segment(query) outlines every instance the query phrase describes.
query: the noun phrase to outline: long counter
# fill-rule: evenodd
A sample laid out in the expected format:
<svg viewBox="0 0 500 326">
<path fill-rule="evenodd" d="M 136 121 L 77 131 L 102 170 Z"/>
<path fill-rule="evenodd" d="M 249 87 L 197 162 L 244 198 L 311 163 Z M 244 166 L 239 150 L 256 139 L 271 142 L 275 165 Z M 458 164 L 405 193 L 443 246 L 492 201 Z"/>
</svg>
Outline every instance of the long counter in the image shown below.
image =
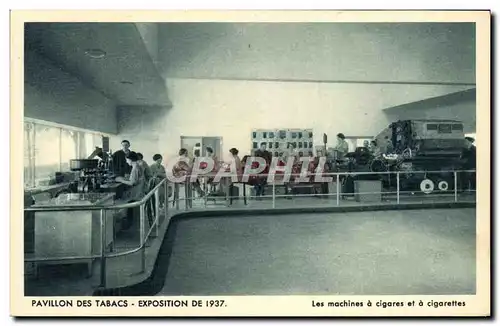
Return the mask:
<svg viewBox="0 0 500 326">
<path fill-rule="evenodd" d="M 67 257 L 81 257 L 97 255 L 101 252 L 101 220 L 100 211 L 83 210 L 70 212 L 52 211 L 34 213 L 34 247 L 33 254 L 35 258 L 42 258 L 47 260 L 35 264 L 35 275 L 39 264 L 46 264 L 88 263 L 89 277 L 92 273 L 92 259 L 75 258 L 69 261 L 57 261 L 56 258 Z M 112 206 L 115 202 L 113 193 L 84 193 L 82 194 L 63 194 L 45 201 L 35 203 L 32 207 L 79 206 Z M 114 214 L 110 212 L 106 214 L 105 245 L 108 249 L 113 245 L 114 237 Z"/>
</svg>

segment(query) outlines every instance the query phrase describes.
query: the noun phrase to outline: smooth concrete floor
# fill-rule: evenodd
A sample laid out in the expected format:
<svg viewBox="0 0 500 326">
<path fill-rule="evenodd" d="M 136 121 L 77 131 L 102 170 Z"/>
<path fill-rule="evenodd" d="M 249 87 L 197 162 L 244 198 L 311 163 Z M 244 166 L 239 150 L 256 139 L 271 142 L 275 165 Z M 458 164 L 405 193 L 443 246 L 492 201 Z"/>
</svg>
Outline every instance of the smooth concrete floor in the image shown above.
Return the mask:
<svg viewBox="0 0 500 326">
<path fill-rule="evenodd" d="M 436 209 L 342 213 L 328 213 L 206 218 L 194 218 L 178 222 L 174 243 L 164 286 L 158 295 L 308 295 L 323 294 L 362 295 L 474 294 L 476 281 L 476 209 Z"/>
</svg>

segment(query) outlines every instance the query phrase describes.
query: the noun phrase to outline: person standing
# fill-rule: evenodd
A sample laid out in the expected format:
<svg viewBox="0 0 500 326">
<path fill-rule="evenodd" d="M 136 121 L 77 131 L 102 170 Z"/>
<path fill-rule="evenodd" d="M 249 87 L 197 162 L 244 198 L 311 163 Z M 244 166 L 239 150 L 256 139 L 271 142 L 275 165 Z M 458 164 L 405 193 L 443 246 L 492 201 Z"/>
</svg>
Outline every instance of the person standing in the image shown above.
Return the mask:
<svg viewBox="0 0 500 326">
<path fill-rule="evenodd" d="M 377 140 L 373 140 L 371 141 L 370 152 L 373 157 L 378 157 L 382 154 L 381 151 L 380 147 L 378 145 Z"/>
<path fill-rule="evenodd" d="M 112 158 L 112 164 L 113 172 L 116 176 L 123 177 L 127 175 L 131 174 L 132 168 L 127 162 L 127 157 L 131 151 L 130 150 L 130 142 L 127 140 L 123 140 L 121 143 L 122 149 L 117 151 L 113 153 Z"/>
<path fill-rule="evenodd" d="M 138 164 L 138 158 L 137 153 L 132 151 L 127 154 L 126 162 L 131 168 L 130 177 L 117 176 L 115 180 L 120 183 L 124 184 L 128 186 L 128 188 L 124 195 L 124 197 L 128 203 L 134 202 L 142 200 L 145 193 L 146 182 L 144 177 L 143 170 Z M 125 219 L 123 227 L 124 229 L 128 229 L 132 225 L 134 217 L 134 212 L 138 210 L 135 208 L 133 208 L 128 210 L 126 219 Z"/>
<path fill-rule="evenodd" d="M 154 154 L 153 159 L 154 163 L 149 166 L 149 169 L 151 173 L 151 177 L 153 181 L 154 186 L 158 185 L 161 181 L 162 180 L 166 178 L 166 172 L 165 168 L 162 164 L 162 156 L 159 154 Z M 165 192 L 165 188 L 166 184 L 159 189 L 160 191 L 160 207 L 163 207 L 165 203 L 166 199 Z"/>
<path fill-rule="evenodd" d="M 147 182 L 149 182 L 150 181 L 152 177 L 152 173 L 149 166 L 144 160 L 143 154 L 138 152 L 137 154 L 138 158 L 138 162 L 139 167 L 143 169 L 144 174 L 146 181 Z"/>
<path fill-rule="evenodd" d="M 475 139 L 471 137 L 465 137 L 464 148 L 461 156 L 462 164 L 462 169 L 468 171 L 472 170 L 476 170 L 476 146 L 474 145 Z M 463 188 L 468 188 L 472 190 L 476 189 L 476 172 L 462 172 L 462 180 Z"/>
<path fill-rule="evenodd" d="M 199 165 L 198 169 L 205 169 L 207 165 L 207 163 L 205 162 L 201 162 L 199 158 L 200 156 L 200 151 L 199 149 L 195 149 L 193 153 L 194 155 L 191 165 L 194 169 L 195 164 L 198 160 Z M 201 185 L 199 178 L 195 178 L 197 179 L 191 184 L 197 193 L 199 198 L 203 198 L 205 196 L 205 192 L 202 190 Z"/>
<path fill-rule="evenodd" d="M 269 171 L 269 167 L 271 163 L 272 159 L 272 157 L 271 153 L 267 151 L 267 145 L 265 142 L 261 143 L 260 148 L 255 152 L 255 156 L 263 158 L 265 161 L 265 167 L 263 171 L 261 172 L 262 176 L 259 178 L 255 186 L 255 192 L 257 197 L 260 197 L 265 195 L 265 187 L 267 183 L 267 175 Z"/>
<path fill-rule="evenodd" d="M 345 136 L 343 133 L 339 133 L 338 135 L 337 133 L 337 144 L 334 149 L 337 153 L 337 159 L 340 160 L 348 153 L 349 149 L 349 147 L 347 141 L 345 140 Z"/>
<path fill-rule="evenodd" d="M 241 161 L 238 155 L 239 153 L 239 151 L 235 148 L 231 148 L 229 152 L 230 152 L 232 160 L 231 164 L 234 164 L 236 169 L 237 177 L 238 175 L 238 180 L 242 180 L 241 179 L 243 172 L 243 166 Z"/>
</svg>

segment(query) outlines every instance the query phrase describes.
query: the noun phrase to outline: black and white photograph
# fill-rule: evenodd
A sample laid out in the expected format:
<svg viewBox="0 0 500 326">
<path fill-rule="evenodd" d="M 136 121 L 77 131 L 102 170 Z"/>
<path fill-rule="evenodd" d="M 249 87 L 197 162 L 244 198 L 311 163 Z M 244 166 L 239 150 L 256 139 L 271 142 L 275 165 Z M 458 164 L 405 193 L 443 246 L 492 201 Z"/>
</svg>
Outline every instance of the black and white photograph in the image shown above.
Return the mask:
<svg viewBox="0 0 500 326">
<path fill-rule="evenodd" d="M 18 242 L 22 268 L 18 281 L 31 309 L 81 308 L 86 305 L 69 298 L 86 296 L 93 308 L 131 308 L 156 308 L 155 315 L 186 314 L 169 310 L 196 306 L 195 298 L 207 308 L 230 309 L 230 297 L 329 297 L 326 301 L 306 300 L 308 309 L 316 304 L 324 315 L 341 308 L 367 307 L 365 296 L 372 297 L 374 307 L 398 316 L 397 308 L 412 309 L 411 299 L 385 300 L 386 296 L 426 297 L 423 309 L 442 309 L 443 315 L 467 305 L 461 298 L 480 294 L 478 279 L 489 280 L 489 267 L 480 269 L 479 259 L 489 266 L 489 208 L 490 138 L 489 84 L 479 84 L 479 61 L 488 67 L 480 73 L 489 75 L 489 51 L 478 57 L 479 20 L 489 33 L 489 11 L 470 11 L 468 19 L 453 18 L 418 21 L 414 19 L 353 21 L 333 19 L 297 21 L 281 12 L 283 20 L 258 19 L 210 20 L 187 19 L 102 21 L 32 20 L 23 22 L 19 54 L 20 120 L 14 123 L 25 128 L 15 144 L 23 154 L 24 169 L 16 180 L 23 180 L 23 217 L 19 211 Z M 481 220 L 486 228 L 480 229 L 478 210 L 485 204 Z M 479 245 L 478 234 L 486 239 Z"/>
</svg>

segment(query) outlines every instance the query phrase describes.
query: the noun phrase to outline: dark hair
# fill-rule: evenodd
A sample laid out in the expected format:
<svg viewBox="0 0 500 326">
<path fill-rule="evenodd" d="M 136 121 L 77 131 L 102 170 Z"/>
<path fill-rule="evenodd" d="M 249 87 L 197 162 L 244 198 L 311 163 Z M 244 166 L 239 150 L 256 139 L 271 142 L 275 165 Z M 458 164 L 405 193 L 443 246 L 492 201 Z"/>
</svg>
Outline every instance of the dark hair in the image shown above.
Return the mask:
<svg viewBox="0 0 500 326">
<path fill-rule="evenodd" d="M 213 149 L 210 147 L 206 147 L 207 152 L 210 153 L 214 153 Z"/>
<path fill-rule="evenodd" d="M 343 140 L 345 139 L 345 135 L 343 133 L 339 133 L 338 132 L 337 137 Z"/>
<path fill-rule="evenodd" d="M 182 147 L 179 151 L 179 155 L 182 156 L 180 155 L 184 155 L 188 153 L 187 149 L 183 148 Z"/>
<path fill-rule="evenodd" d="M 474 143 L 475 141 L 475 139 L 471 137 L 465 137 L 465 140 L 470 141 L 468 142 Z"/>
<path fill-rule="evenodd" d="M 158 154 L 156 154 L 153 156 L 153 160 L 156 161 L 160 159 L 162 159 L 162 155 Z"/>
<path fill-rule="evenodd" d="M 136 162 L 139 158 L 138 159 L 138 154 L 135 152 L 132 151 L 127 155 L 127 159 L 129 159 L 133 162 Z"/>
<path fill-rule="evenodd" d="M 127 140 L 123 140 L 122 139 L 121 144 L 126 143 L 129 145 L 130 145 L 130 142 Z"/>
<path fill-rule="evenodd" d="M 238 155 L 239 151 L 235 148 L 232 148 L 228 151 L 233 155 Z"/>
<path fill-rule="evenodd" d="M 144 158 L 142 153 L 138 152 L 137 151 L 137 155 L 139 160 L 143 160 L 143 158 Z"/>
<path fill-rule="evenodd" d="M 371 140 L 371 142 L 370 143 L 376 146 L 377 146 L 377 141 L 375 140 Z"/>
</svg>

